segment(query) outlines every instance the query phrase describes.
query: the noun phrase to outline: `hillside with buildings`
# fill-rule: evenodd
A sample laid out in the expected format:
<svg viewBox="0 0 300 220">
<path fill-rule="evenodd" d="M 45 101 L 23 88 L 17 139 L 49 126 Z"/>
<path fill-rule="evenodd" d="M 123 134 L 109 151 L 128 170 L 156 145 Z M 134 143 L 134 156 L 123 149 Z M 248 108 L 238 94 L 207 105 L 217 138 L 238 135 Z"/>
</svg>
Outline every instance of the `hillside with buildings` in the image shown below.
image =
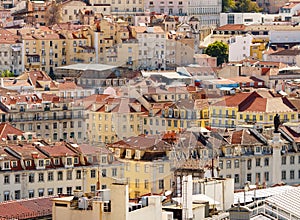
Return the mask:
<svg viewBox="0 0 300 220">
<path fill-rule="evenodd" d="M 221 219 L 300 219 L 299 207 L 300 161 L 300 3 L 296 1 L 253 1 L 247 5 L 246 1 L 187 1 L 119 0 L 15 1 L 7 0 L 0 3 L 0 219 L 73 219 L 133 220 L 137 219 L 162 220 Z"/>
</svg>

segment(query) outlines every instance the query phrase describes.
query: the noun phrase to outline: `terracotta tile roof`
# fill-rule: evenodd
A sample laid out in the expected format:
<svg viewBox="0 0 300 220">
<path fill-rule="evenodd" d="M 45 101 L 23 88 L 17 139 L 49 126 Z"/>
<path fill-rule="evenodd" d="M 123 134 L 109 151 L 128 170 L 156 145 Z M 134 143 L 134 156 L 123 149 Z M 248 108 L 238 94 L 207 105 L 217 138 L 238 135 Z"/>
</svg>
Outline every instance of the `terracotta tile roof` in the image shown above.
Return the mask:
<svg viewBox="0 0 300 220">
<path fill-rule="evenodd" d="M 300 54 L 300 50 L 296 49 L 284 49 L 286 50 L 277 51 L 271 54 L 268 55 L 270 56 L 296 56 Z"/>
<path fill-rule="evenodd" d="M 134 29 L 137 33 L 147 33 L 147 27 L 143 26 L 133 26 L 130 28 Z M 163 29 L 161 28 L 163 27 L 158 26 L 154 26 L 153 29 L 153 33 L 165 33 Z M 150 31 L 149 33 L 151 33 Z"/>
<path fill-rule="evenodd" d="M 246 129 L 245 129 L 238 131 L 234 131 L 229 134 L 229 138 L 227 138 L 229 144 L 236 145 L 250 145 L 261 144 L 261 142 L 253 135 Z"/>
<path fill-rule="evenodd" d="M 143 150 L 148 151 L 146 150 L 155 151 L 165 151 L 166 149 L 170 149 L 171 145 L 168 144 L 163 141 L 162 142 L 162 137 L 159 135 L 149 135 L 147 136 L 143 135 L 139 135 L 141 136 L 130 137 L 124 140 L 119 141 L 113 144 L 112 143 L 112 147 L 116 147 L 120 148 L 131 149 Z"/>
<path fill-rule="evenodd" d="M 38 94 L 32 94 L 28 95 L 24 94 L 25 95 L 6 95 L 2 96 L 2 99 L 0 100 L 3 104 L 7 106 L 19 103 L 35 104 L 43 102 L 41 101 L 43 100 L 36 95 Z"/>
<path fill-rule="evenodd" d="M 0 44 L 10 44 L 15 43 L 19 40 L 19 36 L 16 35 L 9 31 L 2 28 L 0 28 Z"/>
<path fill-rule="evenodd" d="M 257 98 L 253 99 L 244 105 L 239 106 L 239 111 L 252 112 L 261 112 L 272 113 L 287 112 L 291 112 L 295 111 L 294 106 L 286 100 L 285 99 L 280 97 L 265 98 L 259 97 L 255 97 Z"/>
<path fill-rule="evenodd" d="M 256 112 L 266 112 L 267 108 L 267 104 L 268 100 L 267 98 L 256 98 L 255 100 L 248 104 L 246 108 L 243 108 L 243 106 L 240 107 L 239 111 Z"/>
<path fill-rule="evenodd" d="M 75 84 L 77 83 L 73 82 L 68 81 L 68 82 L 59 83 L 58 86 L 59 90 L 82 90 L 83 88 Z"/>
<path fill-rule="evenodd" d="M 36 148 L 36 147 L 29 144 L 25 144 L 27 145 L 9 145 L 8 148 L 9 148 L 18 154 L 24 159 L 26 159 L 30 160 L 39 158 L 44 159 L 48 157 L 45 155 Z"/>
<path fill-rule="evenodd" d="M 55 157 L 70 156 L 75 156 L 79 154 L 72 150 L 66 146 L 65 142 L 56 142 L 52 145 L 44 146 L 39 146 L 39 150 L 40 149 L 44 152 L 51 157 Z"/>
<path fill-rule="evenodd" d="M 27 80 L 23 80 L 9 79 L 3 79 L 3 86 L 6 87 L 14 87 L 18 86 L 16 87 L 22 86 L 26 87 L 27 86 L 31 86 L 30 83 L 29 84 Z"/>
<path fill-rule="evenodd" d="M 286 126 L 281 126 L 280 129 L 284 131 L 282 132 L 284 132 L 297 143 L 300 143 L 300 133 L 297 132 L 290 127 Z"/>
<path fill-rule="evenodd" d="M 298 99 L 289 99 L 293 106 L 295 106 L 295 107 L 299 112 L 300 110 L 300 100 Z"/>
<path fill-rule="evenodd" d="M 8 219 L 35 219 L 39 217 L 48 216 L 52 214 L 52 199 L 56 197 L 43 197 L 41 198 L 28 199 L 24 200 L 10 201 L 0 203 L 0 220 L 1 218 Z"/>
<path fill-rule="evenodd" d="M 0 161 L 9 161 L 7 160 L 13 161 L 18 160 L 18 158 L 8 153 L 5 149 L 5 147 L 0 146 L 0 154 L 1 158 L 0 156 Z"/>
<path fill-rule="evenodd" d="M 8 123 L 1 123 L 0 126 L 0 140 L 4 140 L 3 139 L 7 140 L 9 139 L 8 136 L 9 134 L 13 134 L 18 136 L 22 136 L 24 133 L 24 132 L 14 127 Z"/>
<path fill-rule="evenodd" d="M 226 24 L 228 25 L 224 25 L 219 27 L 214 30 L 217 31 L 224 31 L 222 30 L 227 31 L 241 31 L 245 30 L 245 28 L 246 26 L 242 24 Z"/>
<path fill-rule="evenodd" d="M 299 4 L 300 4 L 299 2 L 290 2 L 286 3 L 283 7 L 280 8 L 286 9 L 290 9 L 298 5 Z"/>
<path fill-rule="evenodd" d="M 229 96 L 223 97 L 225 98 L 221 101 L 214 103 L 213 106 L 223 106 L 232 107 L 236 107 L 249 96 L 252 94 L 250 93 L 239 93 L 233 96 Z"/>
</svg>

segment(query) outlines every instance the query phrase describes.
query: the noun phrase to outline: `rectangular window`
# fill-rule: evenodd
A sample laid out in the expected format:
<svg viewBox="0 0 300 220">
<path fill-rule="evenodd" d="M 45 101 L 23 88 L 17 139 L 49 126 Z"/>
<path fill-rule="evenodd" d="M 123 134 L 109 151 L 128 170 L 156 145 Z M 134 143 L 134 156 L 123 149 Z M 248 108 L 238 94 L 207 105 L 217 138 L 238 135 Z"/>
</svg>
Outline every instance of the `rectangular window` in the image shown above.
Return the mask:
<svg viewBox="0 0 300 220">
<path fill-rule="evenodd" d="M 251 182 L 252 180 L 252 175 L 253 174 L 249 173 L 247 175 L 247 181 Z"/>
<path fill-rule="evenodd" d="M 281 174 L 281 178 L 282 180 L 286 180 L 286 171 L 282 171 Z"/>
<path fill-rule="evenodd" d="M 290 164 L 294 164 L 295 162 L 295 157 L 294 156 L 290 156 Z"/>
<path fill-rule="evenodd" d="M 260 158 L 256 158 L 256 167 L 259 167 L 261 163 L 261 159 Z"/>
<path fill-rule="evenodd" d="M 77 170 L 76 173 L 76 179 L 81 179 L 81 170 Z"/>
<path fill-rule="evenodd" d="M 58 189 L 57 187 L 57 194 L 62 194 L 63 192 L 63 188 L 59 187 Z"/>
<path fill-rule="evenodd" d="M 17 200 L 21 198 L 21 191 L 20 190 L 16 190 L 15 193 L 15 200 Z"/>
<path fill-rule="evenodd" d="M 222 169 L 223 169 L 223 161 L 219 161 L 219 168 Z"/>
<path fill-rule="evenodd" d="M 161 179 L 159 181 L 159 189 L 164 189 L 164 181 L 165 180 Z"/>
<path fill-rule="evenodd" d="M 91 175 L 90 173 L 91 178 L 96 178 L 96 170 L 91 170 Z"/>
<path fill-rule="evenodd" d="M 269 158 L 265 158 L 264 161 L 264 166 L 269 166 Z"/>
<path fill-rule="evenodd" d="M 68 170 L 67 173 L 67 180 L 72 180 L 72 170 Z"/>
<path fill-rule="evenodd" d="M 43 182 L 44 180 L 44 173 L 39 173 L 38 176 L 38 180 L 39 182 Z"/>
<path fill-rule="evenodd" d="M 239 183 L 239 174 L 235 174 L 234 177 L 234 183 Z"/>
<path fill-rule="evenodd" d="M 164 165 L 159 165 L 159 173 L 164 173 Z"/>
<path fill-rule="evenodd" d="M 231 162 L 232 161 L 228 160 L 226 162 L 226 168 L 229 169 L 231 168 Z"/>
<path fill-rule="evenodd" d="M 295 174 L 294 170 L 290 170 L 290 178 L 291 180 L 295 179 Z"/>
<path fill-rule="evenodd" d="M 49 188 L 48 191 L 48 196 L 52 196 L 53 194 L 53 188 Z"/>
<path fill-rule="evenodd" d="M 63 179 L 63 172 L 62 171 L 58 171 L 57 174 L 57 179 L 58 181 L 62 181 Z"/>
<path fill-rule="evenodd" d="M 15 177 L 15 183 L 20 183 L 20 174 L 16 174 Z"/>
<path fill-rule="evenodd" d="M 54 177 L 53 179 L 53 172 L 48 172 L 48 181 L 53 181 Z"/>
<path fill-rule="evenodd" d="M 30 173 L 28 177 L 29 177 L 29 180 L 27 180 L 31 183 L 35 182 L 34 181 L 34 173 Z"/>
<path fill-rule="evenodd" d="M 283 156 L 281 159 L 281 163 L 282 165 L 286 165 L 286 156 Z"/>
<path fill-rule="evenodd" d="M 10 176 L 9 175 L 5 175 L 4 178 L 4 184 L 9 184 L 10 182 Z"/>
<path fill-rule="evenodd" d="M 115 177 L 117 176 L 117 168 L 112 168 L 112 176 Z"/>
<path fill-rule="evenodd" d="M 67 193 L 68 195 L 72 195 L 72 187 L 67 187 Z"/>
<path fill-rule="evenodd" d="M 239 168 L 239 160 L 237 158 L 234 162 L 234 166 L 235 168 Z"/>
<path fill-rule="evenodd" d="M 269 172 L 265 172 L 264 175 L 264 177 L 265 181 L 269 181 Z"/>
<path fill-rule="evenodd" d="M 28 192 L 28 196 L 29 198 L 33 198 L 34 196 L 34 190 L 29 190 Z"/>
</svg>

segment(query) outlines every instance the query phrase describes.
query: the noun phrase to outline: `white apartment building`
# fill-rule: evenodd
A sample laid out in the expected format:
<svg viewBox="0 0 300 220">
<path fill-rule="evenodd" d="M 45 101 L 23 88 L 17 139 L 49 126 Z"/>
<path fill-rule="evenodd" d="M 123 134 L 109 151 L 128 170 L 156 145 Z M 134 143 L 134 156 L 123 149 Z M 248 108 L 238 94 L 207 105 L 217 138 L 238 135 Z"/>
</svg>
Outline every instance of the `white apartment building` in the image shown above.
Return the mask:
<svg viewBox="0 0 300 220">
<path fill-rule="evenodd" d="M 135 26 L 131 27 L 133 36 L 137 38 L 139 43 L 139 63 L 141 68 L 146 68 L 150 70 L 161 69 L 166 69 L 166 44 L 167 38 L 166 34 L 163 29 L 159 26 L 150 27 L 140 26 Z"/>
<path fill-rule="evenodd" d="M 224 148 L 223 155 L 219 157 L 219 177 L 234 178 L 234 185 L 236 189 L 244 188 L 246 182 L 260 186 L 268 186 L 284 182 L 287 184 L 296 184 L 300 183 L 300 171 L 299 167 L 300 161 L 300 154 L 296 143 L 292 144 L 293 143 L 290 131 L 290 129 L 284 127 L 280 129 L 280 133 L 272 133 L 272 140 L 267 140 L 264 135 L 258 132 L 252 133 L 251 138 L 247 133 L 243 133 L 240 138 L 244 144 L 239 146 L 232 143 L 232 144 Z M 240 137 L 232 135 L 231 139 L 232 141 L 236 140 Z"/>
<path fill-rule="evenodd" d="M 252 43 L 253 37 L 252 35 L 246 34 L 247 35 L 239 36 L 235 36 L 229 39 L 229 54 L 228 58 L 229 62 L 239 61 L 244 59 L 250 56 L 250 47 Z"/>
<path fill-rule="evenodd" d="M 102 153 L 99 159 L 96 154 L 92 155 L 85 154 L 84 156 L 81 152 L 93 152 L 91 145 L 88 150 L 86 145 L 81 146 L 63 142 L 58 142 L 49 146 L 44 142 L 35 142 L 35 147 L 31 143 L 22 145 L 19 141 L 19 145 L 11 144 L 7 147 L 0 147 L 0 182 L 1 186 L 0 193 L 0 202 L 4 201 L 65 194 L 72 195 L 74 190 L 81 190 L 90 192 L 95 191 L 98 187 L 105 188 L 111 184 L 111 179 L 119 179 L 122 175 L 121 169 L 122 164 L 117 162 L 107 153 Z"/>
<path fill-rule="evenodd" d="M 154 12 L 162 14 L 175 15 L 183 16 L 187 15 L 188 7 L 188 1 L 178 0 L 171 0 L 173 1 L 165 0 L 145 0 L 144 4 L 145 8 L 145 9 L 149 9 L 150 12 Z"/>
<path fill-rule="evenodd" d="M 222 1 L 220 0 L 191 0 L 190 2 L 189 0 L 188 11 L 188 16 L 198 18 L 202 27 L 208 27 L 215 26 L 219 25 L 220 19 L 220 14 L 222 10 Z"/>
</svg>

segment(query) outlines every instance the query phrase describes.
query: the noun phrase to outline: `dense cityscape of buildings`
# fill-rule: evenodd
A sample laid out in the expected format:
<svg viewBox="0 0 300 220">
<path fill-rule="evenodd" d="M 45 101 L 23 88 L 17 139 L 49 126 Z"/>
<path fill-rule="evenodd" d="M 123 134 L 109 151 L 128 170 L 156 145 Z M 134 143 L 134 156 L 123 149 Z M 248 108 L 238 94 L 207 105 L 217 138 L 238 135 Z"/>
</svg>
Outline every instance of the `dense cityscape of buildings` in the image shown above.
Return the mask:
<svg viewBox="0 0 300 220">
<path fill-rule="evenodd" d="M 0 4 L 0 219 L 75 219 L 132 220 L 144 218 L 153 220 L 198 219 L 300 219 L 298 196 L 300 179 L 300 37 L 300 3 L 296 1 L 251 1 L 263 8 L 263 12 L 222 12 L 223 2 L 219 0 L 206 1 L 102 0 L 82 1 L 78 0 L 54 1 L 4 0 Z M 226 62 L 219 63 L 219 53 L 215 56 L 209 55 L 206 49 L 216 42 L 226 45 Z"/>
</svg>

